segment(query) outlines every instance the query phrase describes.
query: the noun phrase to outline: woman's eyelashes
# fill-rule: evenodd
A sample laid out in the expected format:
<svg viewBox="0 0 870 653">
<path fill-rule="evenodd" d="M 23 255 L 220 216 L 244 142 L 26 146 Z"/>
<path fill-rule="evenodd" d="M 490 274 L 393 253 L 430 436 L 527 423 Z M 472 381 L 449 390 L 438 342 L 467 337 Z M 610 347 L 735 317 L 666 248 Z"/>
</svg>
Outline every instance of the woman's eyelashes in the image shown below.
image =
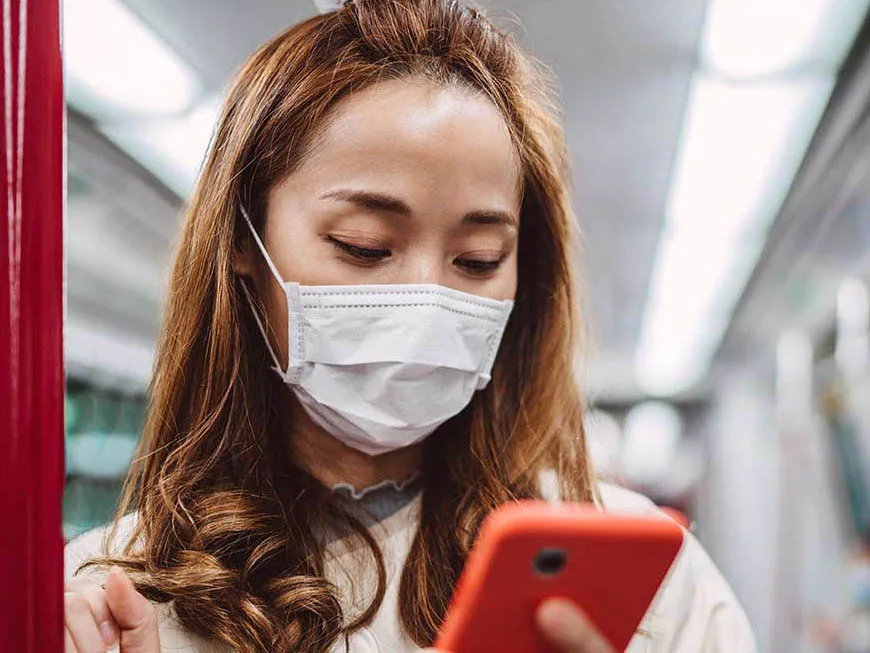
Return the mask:
<svg viewBox="0 0 870 653">
<path fill-rule="evenodd" d="M 374 266 L 392 257 L 393 253 L 391 249 L 385 245 L 355 242 L 333 235 L 327 235 L 323 238 L 337 249 L 340 254 L 355 265 Z M 499 268 L 508 254 L 496 250 L 463 255 L 454 259 L 453 264 L 463 272 L 471 276 L 482 277 L 492 274 Z"/>
<path fill-rule="evenodd" d="M 455 259 L 454 264 L 465 272 L 473 276 L 484 276 L 494 273 L 501 265 L 505 257 L 505 254 L 500 254 L 495 258 L 476 258 L 464 257 Z"/>
<path fill-rule="evenodd" d="M 389 257 L 393 254 L 390 249 L 380 246 L 373 246 L 355 244 L 338 238 L 328 234 L 325 239 L 334 246 L 342 253 L 352 258 L 355 262 L 367 265 L 373 265 Z"/>
</svg>

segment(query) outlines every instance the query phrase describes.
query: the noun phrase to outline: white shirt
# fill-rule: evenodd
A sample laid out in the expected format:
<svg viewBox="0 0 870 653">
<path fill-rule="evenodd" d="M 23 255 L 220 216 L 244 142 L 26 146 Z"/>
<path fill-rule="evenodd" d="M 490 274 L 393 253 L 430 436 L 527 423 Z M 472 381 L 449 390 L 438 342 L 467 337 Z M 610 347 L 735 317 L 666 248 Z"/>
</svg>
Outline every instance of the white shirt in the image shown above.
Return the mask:
<svg viewBox="0 0 870 653">
<path fill-rule="evenodd" d="M 682 548 L 625 653 L 755 653 L 757 649 L 747 618 L 726 582 L 694 536 L 687 532 Z M 398 594 L 401 572 L 417 527 L 420 501 L 419 497 L 371 529 L 382 550 L 387 568 L 388 582 L 383 603 L 371 624 L 350 636 L 350 653 L 409 653 L 420 650 L 403 631 L 398 614 Z M 363 555 L 364 550 L 340 541 L 328 548 L 326 563 L 326 576 L 339 587 L 341 603 L 346 616 L 352 616 L 368 602 L 367 590 L 374 588 L 374 571 Z M 157 604 L 162 651 L 181 653 L 230 653 L 225 645 L 205 640 L 184 629 L 176 619 L 171 604 Z M 102 544 L 109 529 L 103 527 L 84 533 L 65 547 L 65 575 L 70 578 L 80 563 L 102 554 Z M 657 509 L 646 497 L 615 486 L 601 485 L 602 502 L 607 511 L 640 514 L 656 513 Z M 111 550 L 117 551 L 126 540 L 134 524 L 135 514 L 123 518 Z M 104 572 L 88 570 L 82 572 L 98 582 L 103 582 Z M 332 651 L 346 651 L 342 638 Z"/>
</svg>

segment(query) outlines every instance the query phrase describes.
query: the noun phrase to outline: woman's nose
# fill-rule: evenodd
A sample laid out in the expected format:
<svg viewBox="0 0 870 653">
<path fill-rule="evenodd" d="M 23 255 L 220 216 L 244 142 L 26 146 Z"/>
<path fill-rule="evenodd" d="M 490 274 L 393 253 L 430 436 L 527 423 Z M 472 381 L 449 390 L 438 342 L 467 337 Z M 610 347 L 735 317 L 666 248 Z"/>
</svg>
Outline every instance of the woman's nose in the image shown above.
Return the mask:
<svg viewBox="0 0 870 653">
<path fill-rule="evenodd" d="M 440 262 L 433 261 L 428 259 L 422 259 L 414 268 L 413 280 L 410 283 L 427 284 L 442 284 L 443 280 L 443 271 Z"/>
</svg>

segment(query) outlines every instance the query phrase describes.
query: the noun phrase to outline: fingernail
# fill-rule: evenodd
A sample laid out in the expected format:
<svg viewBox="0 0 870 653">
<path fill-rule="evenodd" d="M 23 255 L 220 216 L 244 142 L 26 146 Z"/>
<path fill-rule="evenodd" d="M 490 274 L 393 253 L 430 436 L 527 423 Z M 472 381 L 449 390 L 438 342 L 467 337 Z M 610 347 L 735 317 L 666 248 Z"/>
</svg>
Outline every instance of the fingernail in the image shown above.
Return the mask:
<svg viewBox="0 0 870 653">
<path fill-rule="evenodd" d="M 106 620 L 99 625 L 100 632 L 107 646 L 113 646 L 118 640 L 119 633 L 117 628 L 113 622 Z"/>
<path fill-rule="evenodd" d="M 118 566 L 112 566 L 109 571 L 109 577 L 114 576 L 116 585 L 122 587 L 124 592 L 129 592 L 130 590 L 135 588 L 129 576 L 125 573 L 123 569 Z"/>
<path fill-rule="evenodd" d="M 564 601 L 560 600 L 551 600 L 544 603 L 540 609 L 540 617 L 552 631 L 562 633 L 569 628 L 571 623 L 576 620 L 575 611 L 571 605 Z"/>
<path fill-rule="evenodd" d="M 109 574 L 112 575 L 120 576 L 124 581 L 128 580 L 126 575 L 122 569 L 118 565 L 114 565 L 109 569 Z"/>
</svg>

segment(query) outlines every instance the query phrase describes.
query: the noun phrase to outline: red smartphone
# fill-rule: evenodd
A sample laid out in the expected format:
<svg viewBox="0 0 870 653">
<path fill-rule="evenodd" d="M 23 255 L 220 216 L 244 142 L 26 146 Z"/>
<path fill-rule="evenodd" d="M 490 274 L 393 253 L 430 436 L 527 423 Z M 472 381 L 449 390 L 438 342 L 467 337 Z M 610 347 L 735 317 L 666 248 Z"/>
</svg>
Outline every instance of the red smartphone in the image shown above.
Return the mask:
<svg viewBox="0 0 870 653">
<path fill-rule="evenodd" d="M 601 512 L 588 505 L 573 504 L 551 505 L 537 500 L 504 505 L 486 518 L 458 584 L 434 648 L 452 653 L 545 653 L 551 650 L 537 630 L 534 615 L 542 601 L 549 598 L 566 598 L 582 608 L 616 651 L 625 651 L 682 545 L 684 530 L 666 516 L 639 516 Z"/>
</svg>

